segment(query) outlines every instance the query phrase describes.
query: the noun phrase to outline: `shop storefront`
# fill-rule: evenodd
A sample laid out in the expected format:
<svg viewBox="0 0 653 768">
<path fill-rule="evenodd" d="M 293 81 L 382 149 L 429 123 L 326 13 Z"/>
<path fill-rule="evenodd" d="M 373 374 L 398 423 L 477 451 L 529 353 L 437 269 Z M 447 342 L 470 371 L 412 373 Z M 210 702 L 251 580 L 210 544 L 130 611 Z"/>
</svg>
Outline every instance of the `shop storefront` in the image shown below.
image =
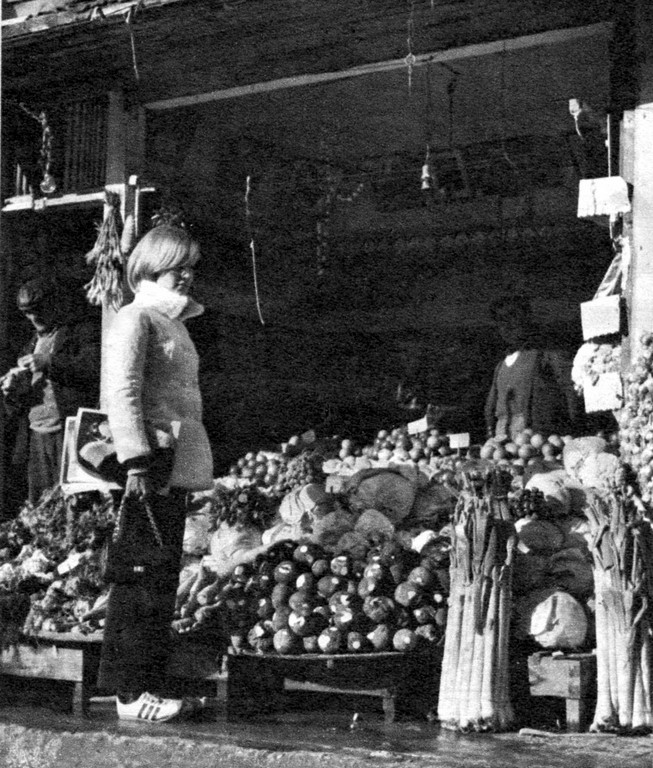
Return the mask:
<svg viewBox="0 0 653 768">
<path fill-rule="evenodd" d="M 203 362 L 201 384 L 217 475 L 215 490 L 197 497 L 189 525 L 174 628 L 185 641 L 212 639 L 231 661 L 231 678 L 243 701 L 276 696 L 258 677 L 292 677 L 293 657 L 304 657 L 300 679 L 338 689 L 333 680 L 318 680 L 321 654 L 343 678 L 374 668 L 388 691 L 423 663 L 430 665 L 433 689 L 381 695 L 387 713 L 410 702 L 457 729 L 504 730 L 515 726 L 508 685 L 509 639 L 516 633 L 522 677 L 532 673 L 540 651 L 578 652 L 591 676 L 615 650 L 604 646 L 593 656 L 603 602 L 618 588 L 601 575 L 604 553 L 590 541 L 613 509 L 646 538 L 641 512 L 616 493 L 618 426 L 629 430 L 622 457 L 639 476 L 636 496 L 647 502 L 648 359 L 639 361 L 639 380 L 624 378 L 648 321 L 642 291 L 649 273 L 645 256 L 633 255 L 610 292 L 626 300 L 609 346 L 625 351 L 609 372 L 623 378 L 632 424 L 615 408 L 581 416 L 567 432 L 523 428 L 488 439 L 484 408 L 496 365 L 506 354 L 490 309 L 501 296 L 526 297 L 548 345 L 572 360 L 584 339 L 579 304 L 591 301 L 618 252 L 637 253 L 648 189 L 643 165 L 647 112 L 635 109 L 623 21 L 600 7 L 540 11 L 478 11 L 476 23 L 458 21 L 439 3 L 413 3 L 383 12 L 345 6 L 338 24 L 326 25 L 320 4 L 310 12 L 291 3 L 259 15 L 266 3 L 206 4 L 161 3 L 155 7 L 116 6 L 33 16 L 27 2 L 4 27 L 8 67 L 3 169 L 3 366 L 11 366 L 22 333 L 11 296 L 29 274 L 49 269 L 85 285 L 94 273 L 84 256 L 92 250 L 112 192 L 118 228 L 135 236 L 123 240 L 124 252 L 163 215 L 183 224 L 202 246 L 200 299 L 208 311 L 189 326 Z M 65 477 L 67 500 L 57 491 L 30 516 L 25 538 L 7 541 L 7 584 L 24 576 L 15 547 L 40 542 L 48 561 L 30 565 L 36 577 L 25 633 L 101 635 L 104 598 L 95 568 L 93 549 L 111 521 L 110 503 L 75 493 L 75 477 Z M 627 206 L 579 215 L 579 181 L 623 177 Z M 638 716 L 619 713 L 624 729 L 647 728 L 643 663 L 633 674 Z M 88 67 L 83 97 L 74 95 L 82 70 L 63 67 L 77 57 Z M 106 304 L 92 309 L 106 334 L 114 313 Z M 627 612 L 645 655 L 648 641 L 640 618 Z M 605 698 L 595 728 L 616 728 Z M 559 617 L 562 632 L 539 626 L 546 611 Z M 632 572 L 643 578 L 647 567 L 628 549 Z M 64 563 L 61 579 L 55 590 L 47 574 Z M 85 594 L 76 593 L 67 578 L 84 581 Z M 569 726 L 587 728 L 590 719 L 577 717 Z M 641 599 L 633 581 L 621 589 Z M 442 690 L 460 694 L 443 701 Z"/>
</svg>

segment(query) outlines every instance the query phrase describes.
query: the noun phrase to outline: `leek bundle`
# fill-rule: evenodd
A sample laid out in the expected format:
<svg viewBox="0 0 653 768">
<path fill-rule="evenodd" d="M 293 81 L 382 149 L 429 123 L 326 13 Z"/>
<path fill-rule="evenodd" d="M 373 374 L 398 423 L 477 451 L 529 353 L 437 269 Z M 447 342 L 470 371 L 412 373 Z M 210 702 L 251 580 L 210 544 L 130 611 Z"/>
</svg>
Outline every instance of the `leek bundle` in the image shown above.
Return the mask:
<svg viewBox="0 0 653 768">
<path fill-rule="evenodd" d="M 514 720 L 509 691 L 509 637 L 512 599 L 512 563 L 516 537 L 506 496 L 499 487 L 501 477 L 493 474 L 479 485 L 465 475 L 465 487 L 459 497 L 454 514 L 450 568 L 450 594 L 438 707 L 438 718 L 443 726 L 457 730 L 502 731 L 510 728 Z"/>
<path fill-rule="evenodd" d="M 619 732 L 650 731 L 653 724 L 651 712 L 651 611 L 653 555 L 653 532 L 649 523 L 631 500 L 620 492 L 615 491 L 605 495 L 592 497 L 585 512 L 591 526 L 596 609 L 597 703 L 595 715 L 590 730 Z"/>
</svg>

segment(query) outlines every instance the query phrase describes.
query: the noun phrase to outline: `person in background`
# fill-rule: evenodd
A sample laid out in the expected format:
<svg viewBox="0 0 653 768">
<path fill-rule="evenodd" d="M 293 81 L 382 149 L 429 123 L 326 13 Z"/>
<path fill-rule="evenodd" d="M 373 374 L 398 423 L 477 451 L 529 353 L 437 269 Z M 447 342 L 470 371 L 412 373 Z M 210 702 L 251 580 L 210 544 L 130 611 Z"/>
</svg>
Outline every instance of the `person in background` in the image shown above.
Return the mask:
<svg viewBox="0 0 653 768">
<path fill-rule="evenodd" d="M 189 295 L 200 248 L 181 227 L 162 224 L 149 231 L 131 252 L 127 267 L 127 279 L 135 295 L 132 303 L 120 308 L 108 332 L 106 348 L 106 409 L 118 459 L 126 474 L 123 494 L 136 514 L 140 509 L 140 524 L 133 528 L 126 526 L 125 535 L 143 543 L 142 532 L 148 533 L 145 503 L 151 512 L 169 556 L 161 565 L 149 567 L 134 566 L 132 578 L 115 578 L 110 588 L 99 672 L 99 687 L 116 693 L 118 718 L 163 723 L 184 714 L 184 700 L 166 697 L 165 681 L 189 492 L 212 488 L 213 470 L 211 450 L 202 419 L 202 405 L 198 381 L 198 354 L 184 323 L 204 311 Z M 157 470 L 156 455 L 164 448 L 174 448 L 174 456 L 166 473 Z"/>
<path fill-rule="evenodd" d="M 488 437 L 494 437 L 514 439 L 519 433 L 528 428 L 546 437 L 552 434 L 564 435 L 573 433 L 578 423 L 580 408 L 571 378 L 571 363 L 560 350 L 548 348 L 534 322 L 530 301 L 523 296 L 509 295 L 494 302 L 490 307 L 491 316 L 505 345 L 505 356 L 496 366 L 491 387 L 485 404 L 485 418 Z"/>
<path fill-rule="evenodd" d="M 76 314 L 64 288 L 52 280 L 37 278 L 20 285 L 17 295 L 17 308 L 33 328 L 34 333 L 19 357 L 16 366 L 6 373 L 1 384 L 6 412 L 20 422 L 16 430 L 16 443 L 11 463 L 13 482 L 18 484 L 22 466 L 27 466 L 27 498 L 33 504 L 37 504 L 43 492 L 55 486 L 59 482 L 65 418 L 76 414 L 79 407 L 95 407 L 98 403 L 100 372 L 100 325 Z"/>
</svg>

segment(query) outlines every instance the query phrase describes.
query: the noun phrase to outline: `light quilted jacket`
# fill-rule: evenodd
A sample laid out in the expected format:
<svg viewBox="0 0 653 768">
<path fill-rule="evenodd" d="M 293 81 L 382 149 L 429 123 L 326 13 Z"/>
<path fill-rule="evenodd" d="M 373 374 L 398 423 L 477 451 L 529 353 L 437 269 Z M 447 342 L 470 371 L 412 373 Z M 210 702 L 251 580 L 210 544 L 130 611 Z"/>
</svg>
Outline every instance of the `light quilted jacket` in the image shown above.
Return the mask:
<svg viewBox="0 0 653 768">
<path fill-rule="evenodd" d="M 169 485 L 192 490 L 211 488 L 213 471 L 211 450 L 202 419 L 202 407 L 198 379 L 198 354 L 185 326 L 184 321 L 203 312 L 203 307 L 190 298 L 165 289 L 153 282 L 143 280 L 133 302 L 120 309 L 108 332 L 104 361 L 106 387 L 105 404 L 119 462 L 150 455 L 156 436 L 173 431 L 173 424 L 178 423 L 179 431 L 175 447 L 175 460 Z"/>
</svg>

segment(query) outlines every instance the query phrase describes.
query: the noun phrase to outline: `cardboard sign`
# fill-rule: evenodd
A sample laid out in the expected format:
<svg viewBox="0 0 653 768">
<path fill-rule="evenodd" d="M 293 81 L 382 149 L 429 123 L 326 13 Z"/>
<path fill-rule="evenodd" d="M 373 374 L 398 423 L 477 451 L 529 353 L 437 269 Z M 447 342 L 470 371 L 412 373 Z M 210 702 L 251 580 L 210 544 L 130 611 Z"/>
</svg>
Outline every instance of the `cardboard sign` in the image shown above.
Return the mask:
<svg viewBox="0 0 653 768">
<path fill-rule="evenodd" d="M 418 434 L 427 431 L 430 427 L 428 416 L 424 416 L 424 417 L 418 420 L 408 423 L 407 426 L 408 434 Z"/>
<path fill-rule="evenodd" d="M 470 433 L 457 433 L 448 435 L 450 448 L 455 449 L 461 449 L 468 448 L 470 444 Z"/>
<path fill-rule="evenodd" d="M 68 556 L 66 560 L 59 564 L 57 568 L 57 572 L 61 575 L 64 575 L 75 569 L 79 565 L 83 558 L 82 553 L 76 552 Z"/>
<path fill-rule="evenodd" d="M 612 295 L 597 298 L 587 302 L 581 303 L 581 319 L 584 341 L 602 336 L 619 333 L 620 329 L 620 295 Z"/>
<path fill-rule="evenodd" d="M 615 372 L 600 374 L 594 382 L 588 377 L 583 381 L 583 392 L 586 412 L 589 413 L 603 411 L 612 411 L 622 409 L 624 400 L 623 395 L 623 386 L 620 374 Z"/>
<path fill-rule="evenodd" d="M 607 217 L 629 212 L 631 208 L 626 181 L 618 175 L 608 177 L 580 180 L 577 215 L 580 218 L 592 218 Z"/>
</svg>

